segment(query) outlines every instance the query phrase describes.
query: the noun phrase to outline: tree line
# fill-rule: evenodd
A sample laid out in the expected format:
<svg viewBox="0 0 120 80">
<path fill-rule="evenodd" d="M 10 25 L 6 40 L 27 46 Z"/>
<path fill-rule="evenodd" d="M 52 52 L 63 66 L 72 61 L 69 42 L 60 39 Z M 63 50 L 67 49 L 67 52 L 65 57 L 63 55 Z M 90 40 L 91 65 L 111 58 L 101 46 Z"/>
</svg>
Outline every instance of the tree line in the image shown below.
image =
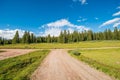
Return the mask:
<svg viewBox="0 0 120 80">
<path fill-rule="evenodd" d="M 13 39 L 5 39 L 0 37 L 0 45 L 9 44 L 16 44 L 21 43 L 25 44 L 36 43 L 69 43 L 76 42 L 85 41 L 100 40 L 120 40 L 120 28 L 119 30 L 116 26 L 116 29 L 115 27 L 113 31 L 109 30 L 111 29 L 106 29 L 105 31 L 101 32 L 93 32 L 92 30 L 84 31 L 81 32 L 75 31 L 72 33 L 69 32 L 71 31 L 65 31 L 67 30 L 61 31 L 61 32 L 59 36 L 58 37 L 52 36 L 50 36 L 50 34 L 47 36 L 42 36 L 36 37 L 34 34 L 27 31 L 25 31 L 23 36 L 22 37 L 22 38 L 19 37 L 19 33 L 17 30 L 16 32 Z"/>
</svg>

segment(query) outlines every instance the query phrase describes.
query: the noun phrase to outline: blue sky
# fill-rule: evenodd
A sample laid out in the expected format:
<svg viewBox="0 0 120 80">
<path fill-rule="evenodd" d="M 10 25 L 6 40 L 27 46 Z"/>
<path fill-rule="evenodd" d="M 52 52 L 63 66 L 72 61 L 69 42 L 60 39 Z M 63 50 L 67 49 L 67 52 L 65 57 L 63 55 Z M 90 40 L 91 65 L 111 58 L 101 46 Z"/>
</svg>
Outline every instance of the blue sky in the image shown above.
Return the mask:
<svg viewBox="0 0 120 80">
<path fill-rule="evenodd" d="M 97 31 L 102 31 L 106 29 L 106 28 L 110 28 L 112 31 L 114 28 L 115 27 L 119 27 L 120 25 L 120 0 L 0 0 L 0 36 L 5 37 L 5 39 L 7 34 L 7 37 L 12 38 L 16 30 L 19 30 L 19 34 L 20 32 L 22 37 L 24 31 L 26 30 L 34 33 L 38 36 L 39 35 L 46 35 L 50 34 L 55 36 L 59 35 L 59 32 L 64 29 L 69 30 L 72 32 L 74 30 L 82 31 L 83 30 L 88 30 L 90 29 L 96 32 Z"/>
</svg>

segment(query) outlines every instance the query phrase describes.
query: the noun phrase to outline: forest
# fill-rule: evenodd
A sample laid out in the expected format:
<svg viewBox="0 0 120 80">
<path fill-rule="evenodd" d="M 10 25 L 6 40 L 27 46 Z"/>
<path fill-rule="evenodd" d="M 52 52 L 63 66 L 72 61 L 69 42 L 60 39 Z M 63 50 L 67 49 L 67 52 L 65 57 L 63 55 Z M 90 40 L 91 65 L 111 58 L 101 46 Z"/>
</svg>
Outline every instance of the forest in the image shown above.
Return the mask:
<svg viewBox="0 0 120 80">
<path fill-rule="evenodd" d="M 52 36 L 50 36 L 50 34 L 47 36 L 40 36 L 36 37 L 34 34 L 29 32 L 30 31 L 25 31 L 23 36 L 21 37 L 19 37 L 19 33 L 17 30 L 16 32 L 13 39 L 5 39 L 1 37 L 0 38 L 0 45 L 11 44 L 16 44 L 21 43 L 25 44 L 36 43 L 70 43 L 84 41 L 100 40 L 120 40 L 120 28 L 119 30 L 116 26 L 112 32 L 110 29 L 106 29 L 105 31 L 101 32 L 93 32 L 92 30 L 84 31 L 81 32 L 75 31 L 72 33 L 69 32 L 71 31 L 65 31 L 67 30 L 61 31 L 61 32 L 59 36 L 58 37 Z"/>
</svg>

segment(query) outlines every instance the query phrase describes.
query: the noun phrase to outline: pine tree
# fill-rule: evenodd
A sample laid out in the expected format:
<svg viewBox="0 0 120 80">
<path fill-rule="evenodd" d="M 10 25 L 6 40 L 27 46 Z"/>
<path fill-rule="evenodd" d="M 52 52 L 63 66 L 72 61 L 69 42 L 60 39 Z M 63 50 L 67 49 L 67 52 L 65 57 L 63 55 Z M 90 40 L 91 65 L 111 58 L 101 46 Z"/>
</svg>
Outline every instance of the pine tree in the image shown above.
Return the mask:
<svg viewBox="0 0 120 80">
<path fill-rule="evenodd" d="M 29 43 L 31 42 L 30 37 L 30 32 L 27 32 L 26 39 L 26 43 L 30 44 Z"/>
<path fill-rule="evenodd" d="M 110 29 L 108 29 L 108 34 L 107 32 L 108 38 L 108 40 L 112 40 L 113 38 L 113 37 L 112 33 Z"/>
<path fill-rule="evenodd" d="M 67 31 L 65 30 L 64 29 L 63 38 L 63 43 L 67 43 L 68 41 L 67 35 Z"/>
<path fill-rule="evenodd" d="M 32 32 L 30 35 L 30 43 L 36 43 L 36 38 Z"/>
<path fill-rule="evenodd" d="M 28 45 L 31 41 L 30 37 L 30 33 L 26 31 L 25 32 L 22 38 L 22 43 L 28 43 Z"/>
<path fill-rule="evenodd" d="M 93 40 L 93 33 L 90 29 L 87 33 L 87 40 L 89 41 Z"/>
<path fill-rule="evenodd" d="M 25 31 L 23 36 L 22 39 L 22 43 L 26 43 L 26 41 L 27 31 Z"/>
<path fill-rule="evenodd" d="M 63 38 L 63 32 L 61 31 L 59 36 L 58 39 L 59 44 L 60 43 L 64 43 Z"/>
<path fill-rule="evenodd" d="M 51 43 L 51 38 L 50 33 L 47 38 L 47 43 Z"/>
<path fill-rule="evenodd" d="M 114 38 L 115 40 L 119 40 L 119 33 L 117 27 L 115 27 L 114 32 Z"/>
<path fill-rule="evenodd" d="M 15 35 L 12 41 L 13 45 L 14 44 L 21 42 L 19 40 L 19 34 L 17 30 L 15 34 Z"/>
</svg>

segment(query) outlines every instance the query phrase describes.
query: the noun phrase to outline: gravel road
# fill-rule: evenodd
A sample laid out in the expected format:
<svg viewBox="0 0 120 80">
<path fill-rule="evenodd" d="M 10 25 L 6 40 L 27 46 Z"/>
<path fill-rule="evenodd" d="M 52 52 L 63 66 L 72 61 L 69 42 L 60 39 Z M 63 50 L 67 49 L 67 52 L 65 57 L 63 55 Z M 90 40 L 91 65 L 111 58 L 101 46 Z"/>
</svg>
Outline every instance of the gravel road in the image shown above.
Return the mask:
<svg viewBox="0 0 120 80">
<path fill-rule="evenodd" d="M 0 55 L 0 60 L 7 59 L 8 58 L 17 56 L 22 55 L 28 53 L 32 51 L 35 51 L 35 49 L 0 49 L 1 50 L 5 51 L 6 52 L 1 52 Z"/>
<path fill-rule="evenodd" d="M 102 72 L 100 72 L 92 68 L 86 64 L 73 58 L 68 54 L 66 50 L 60 49 L 54 49 L 53 51 L 52 49 L 50 53 L 43 62 L 33 74 L 32 73 L 31 80 L 113 80 L 113 79 Z"/>
</svg>

